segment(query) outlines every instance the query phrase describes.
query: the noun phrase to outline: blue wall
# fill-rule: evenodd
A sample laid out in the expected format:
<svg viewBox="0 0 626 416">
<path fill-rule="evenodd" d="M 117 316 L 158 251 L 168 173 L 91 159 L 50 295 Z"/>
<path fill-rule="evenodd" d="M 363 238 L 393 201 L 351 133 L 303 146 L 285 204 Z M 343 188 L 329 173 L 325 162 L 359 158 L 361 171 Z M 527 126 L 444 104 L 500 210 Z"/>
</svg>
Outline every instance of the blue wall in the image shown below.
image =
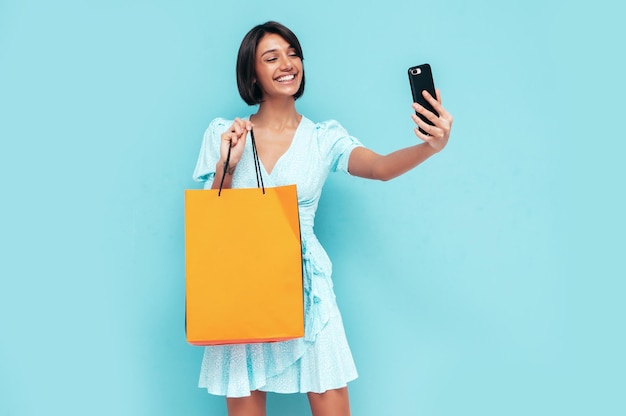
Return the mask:
<svg viewBox="0 0 626 416">
<path fill-rule="evenodd" d="M 335 118 L 372 149 L 384 153 L 413 143 L 407 67 L 429 61 L 455 123 L 449 148 L 413 172 L 385 184 L 336 175 L 329 179 L 320 205 L 316 230 L 334 262 L 336 290 L 360 376 L 350 387 L 354 415 L 624 415 L 625 368 L 624 237 L 624 98 L 623 7 L 617 0 L 589 2 L 461 0 L 434 1 L 288 2 L 120 1 L 107 2 L 2 0 L 0 4 L 0 182 L 3 192 L 0 220 L 0 415 L 225 415 L 224 401 L 196 388 L 202 350 L 185 343 L 183 323 L 184 291 L 183 190 L 200 186 L 190 180 L 204 128 L 214 116 L 243 116 L 252 112 L 235 93 L 234 64 L 238 44 L 249 27 L 271 18 L 285 23 L 297 33 L 304 47 L 308 88 L 297 109 L 315 121 Z M 307 414 L 305 396 L 270 396 L 270 415 Z"/>
</svg>

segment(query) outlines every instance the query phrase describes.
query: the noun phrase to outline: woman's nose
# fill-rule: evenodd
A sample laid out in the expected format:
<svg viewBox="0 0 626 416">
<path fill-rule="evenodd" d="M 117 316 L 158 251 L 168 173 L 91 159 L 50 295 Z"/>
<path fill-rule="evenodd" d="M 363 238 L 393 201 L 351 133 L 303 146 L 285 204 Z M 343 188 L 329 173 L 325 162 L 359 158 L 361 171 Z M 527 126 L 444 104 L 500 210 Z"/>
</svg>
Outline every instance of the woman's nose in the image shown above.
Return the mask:
<svg viewBox="0 0 626 416">
<path fill-rule="evenodd" d="M 282 55 L 281 57 L 280 64 L 280 69 L 285 71 L 290 70 L 292 69 L 293 65 L 290 58 L 286 55 Z"/>
</svg>

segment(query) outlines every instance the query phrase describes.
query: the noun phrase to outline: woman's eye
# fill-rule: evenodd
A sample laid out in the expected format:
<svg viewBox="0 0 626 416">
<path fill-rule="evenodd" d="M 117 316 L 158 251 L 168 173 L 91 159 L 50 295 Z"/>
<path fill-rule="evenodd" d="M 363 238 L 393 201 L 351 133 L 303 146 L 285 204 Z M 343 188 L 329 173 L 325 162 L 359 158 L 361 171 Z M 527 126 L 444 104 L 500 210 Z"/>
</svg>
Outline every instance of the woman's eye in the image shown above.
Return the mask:
<svg viewBox="0 0 626 416">
<path fill-rule="evenodd" d="M 271 62 L 276 61 L 277 58 L 275 57 L 269 57 L 271 58 L 267 58 L 266 61 L 267 62 Z"/>
</svg>

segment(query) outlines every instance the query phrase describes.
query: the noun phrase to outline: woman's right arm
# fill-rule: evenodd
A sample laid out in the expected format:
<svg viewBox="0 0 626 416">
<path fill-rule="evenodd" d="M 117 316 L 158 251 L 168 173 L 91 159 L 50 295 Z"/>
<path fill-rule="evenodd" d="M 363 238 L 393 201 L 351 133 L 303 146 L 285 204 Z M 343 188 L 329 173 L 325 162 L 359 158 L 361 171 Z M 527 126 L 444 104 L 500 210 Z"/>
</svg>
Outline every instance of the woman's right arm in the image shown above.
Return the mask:
<svg viewBox="0 0 626 416">
<path fill-rule="evenodd" d="M 245 144 L 247 134 L 252 128 L 252 122 L 236 118 L 228 130 L 221 135 L 220 140 L 220 158 L 216 165 L 215 174 L 211 189 L 219 189 L 223 176 L 224 178 L 222 189 L 231 188 L 232 184 L 232 178 L 237 165 L 241 158 Z M 231 153 L 226 173 L 224 169 L 228 155 L 229 147 Z"/>
</svg>

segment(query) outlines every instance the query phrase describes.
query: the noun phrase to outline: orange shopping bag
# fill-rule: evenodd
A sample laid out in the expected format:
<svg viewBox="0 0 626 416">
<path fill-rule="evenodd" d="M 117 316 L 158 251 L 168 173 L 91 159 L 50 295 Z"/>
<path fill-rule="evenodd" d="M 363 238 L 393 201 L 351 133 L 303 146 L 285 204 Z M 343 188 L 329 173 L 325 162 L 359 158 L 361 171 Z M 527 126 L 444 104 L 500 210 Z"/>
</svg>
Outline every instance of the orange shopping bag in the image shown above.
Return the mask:
<svg viewBox="0 0 626 416">
<path fill-rule="evenodd" d="M 212 345 L 280 341 L 304 336 L 302 257 L 296 185 L 271 188 L 204 190 L 185 190 L 186 294 L 186 325 L 187 341 L 194 345 Z"/>
</svg>

